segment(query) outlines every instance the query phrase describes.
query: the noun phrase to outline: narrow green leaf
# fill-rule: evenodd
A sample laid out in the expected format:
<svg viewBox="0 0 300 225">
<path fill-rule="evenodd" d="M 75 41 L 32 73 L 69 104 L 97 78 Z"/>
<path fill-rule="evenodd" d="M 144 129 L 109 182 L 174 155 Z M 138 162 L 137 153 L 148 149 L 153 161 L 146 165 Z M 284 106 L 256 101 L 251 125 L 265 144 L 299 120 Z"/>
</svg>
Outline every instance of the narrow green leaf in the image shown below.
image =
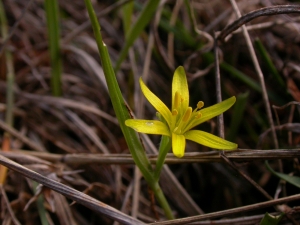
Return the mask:
<svg viewBox="0 0 300 225">
<path fill-rule="evenodd" d="M 126 120 L 131 118 L 122 95 L 121 91 L 117 82 L 116 78 L 111 62 L 106 45 L 104 43 L 101 35 L 100 30 L 101 29 L 92 6 L 89 0 L 84 0 L 89 14 L 97 44 L 101 59 L 102 65 L 108 88 L 113 107 L 119 122 L 130 151 L 135 162 L 148 182 L 153 182 L 154 179 L 153 172 L 150 162 L 147 157 L 144 149 L 141 143 L 134 130 L 124 124 Z"/>
<path fill-rule="evenodd" d="M 159 27 L 163 29 L 164 31 L 169 33 L 170 32 L 174 34 L 175 40 L 179 41 L 178 42 L 178 43 L 182 43 L 185 47 L 186 46 L 190 48 L 197 49 L 202 45 L 202 43 L 195 39 L 189 32 L 184 25 L 179 22 L 176 23 L 175 26 L 171 26 L 169 22 L 169 20 L 167 20 L 164 18 L 162 18 L 159 24 Z"/>
<path fill-rule="evenodd" d="M 262 92 L 262 90 L 260 86 L 257 81 L 256 81 L 245 74 L 232 66 L 229 64 L 225 62 L 223 62 L 220 64 L 220 68 L 229 73 L 235 78 L 239 80 L 245 84 L 252 89 L 260 93 Z M 278 102 L 276 103 L 280 103 L 284 104 L 285 101 L 283 100 L 281 96 L 273 92 L 269 91 L 268 94 L 269 95 L 271 100 Z"/>
<path fill-rule="evenodd" d="M 234 67 L 229 64 L 225 62 L 224 62 L 220 64 L 220 68 L 228 72 L 236 78 L 243 82 L 244 83 L 252 89 L 256 91 L 262 93 L 261 88 L 257 82 L 240 71 Z"/>
<path fill-rule="evenodd" d="M 131 26 L 132 21 L 130 20 L 132 20 L 132 16 L 134 4 L 134 1 L 131 1 L 129 2 L 122 7 L 123 26 L 124 28 L 125 34 L 127 34 Z"/>
<path fill-rule="evenodd" d="M 47 24 L 49 42 L 49 46 L 51 62 L 51 80 L 52 94 L 55 96 L 61 96 L 62 93 L 61 86 L 62 62 L 61 57 L 60 46 L 59 17 L 59 11 L 58 4 L 57 0 L 45 0 L 45 8 L 46 12 Z"/>
<path fill-rule="evenodd" d="M 283 217 L 284 215 L 284 213 L 279 214 L 281 215 L 275 216 L 274 216 L 268 213 L 265 213 L 264 217 L 263 218 L 260 223 L 260 225 L 275 225 L 279 224 L 279 223 Z"/>
<path fill-rule="evenodd" d="M 281 179 L 284 180 L 289 183 L 299 188 L 300 188 L 300 177 L 287 175 L 287 174 L 280 173 L 273 170 L 268 163 L 268 161 L 265 161 L 265 164 L 268 169 L 271 173 L 275 175 Z"/>
<path fill-rule="evenodd" d="M 248 101 L 249 92 L 247 92 L 237 96 L 237 99 L 235 104 L 233 108 L 233 113 L 229 131 L 226 139 L 232 141 L 234 141 L 234 139 L 237 135 L 238 130 L 242 122 L 243 117 L 246 107 L 247 99 Z"/>
<path fill-rule="evenodd" d="M 285 88 L 285 83 L 284 81 L 277 70 L 270 57 L 267 51 L 262 43 L 259 39 L 256 39 L 254 43 L 256 47 L 262 58 L 263 62 L 263 64 L 267 66 L 268 69 L 274 77 L 279 85 L 284 88 Z"/>
<path fill-rule="evenodd" d="M 122 49 L 118 60 L 115 67 L 115 71 L 117 72 L 120 68 L 121 64 L 126 57 L 129 50 L 129 49 L 132 45 L 136 39 L 144 29 L 151 19 L 153 19 L 153 15 L 157 9 L 158 5 L 160 1 L 158 0 L 149 0 L 145 6 L 144 7 L 142 11 L 134 25 L 131 27 L 126 36 L 126 40 L 125 44 Z"/>
<path fill-rule="evenodd" d="M 37 199 L 36 202 L 38 211 L 40 218 L 41 224 L 44 225 L 49 225 L 47 217 L 47 212 L 44 206 L 44 199 L 43 194 L 40 194 Z M 32 181 L 33 192 L 36 194 L 38 185 L 38 183 L 34 181 Z"/>
</svg>

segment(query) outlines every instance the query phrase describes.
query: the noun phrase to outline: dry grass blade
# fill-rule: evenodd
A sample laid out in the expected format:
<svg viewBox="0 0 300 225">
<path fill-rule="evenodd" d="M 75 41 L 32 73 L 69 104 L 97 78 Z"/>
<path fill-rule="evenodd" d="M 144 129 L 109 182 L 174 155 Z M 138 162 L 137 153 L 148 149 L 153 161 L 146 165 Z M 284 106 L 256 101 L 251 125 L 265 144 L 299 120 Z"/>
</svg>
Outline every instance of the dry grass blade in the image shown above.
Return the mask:
<svg viewBox="0 0 300 225">
<path fill-rule="evenodd" d="M 100 150 L 104 153 L 109 153 L 109 151 L 101 140 L 89 126 L 77 116 L 78 115 L 74 113 L 68 110 L 67 109 L 66 113 L 73 121 L 78 127 L 78 128 L 86 134 Z"/>
<path fill-rule="evenodd" d="M 121 222 L 125 224 L 145 224 L 119 211 L 114 208 L 99 201 L 85 194 L 67 186 L 56 181 L 48 178 L 31 170 L 27 169 L 27 168 L 8 159 L 0 155 L 0 164 L 5 166 L 12 170 L 21 174 L 61 194 L 93 210 L 101 213 L 117 221 Z"/>
<path fill-rule="evenodd" d="M 221 130 L 220 136 L 238 144 L 239 150 L 220 155 L 217 151 L 186 141 L 186 155 L 179 159 L 168 153 L 160 182 L 176 218 L 187 221 L 190 216 L 201 215 L 194 224 L 258 224 L 265 212 L 274 212 L 278 206 L 260 207 L 268 197 L 280 198 L 287 196 L 294 197 L 300 190 L 288 182 L 282 187 L 282 182 L 265 167 L 264 161 L 268 160 L 271 168 L 294 179 L 300 178 L 300 149 L 299 124 L 300 78 L 299 17 L 300 7 L 291 1 L 280 1 L 281 5 L 274 5 L 279 1 L 237 1 L 237 6 L 231 1 L 172 1 L 162 0 L 149 24 L 133 44 L 128 57 L 116 76 L 125 100 L 139 119 L 155 119 L 155 110 L 142 95 L 138 80 L 141 75 L 149 88 L 168 106 L 172 105 L 171 87 L 174 68 L 183 65 L 187 74 L 190 94 L 189 105 L 193 108 L 200 99 L 207 107 L 235 95 L 237 100 L 234 106 L 225 113 L 223 127 L 214 120 L 199 125 L 198 129 L 214 134 Z M 8 38 L 0 37 L 0 53 L 4 48 L 12 53 L 15 76 L 13 91 L 15 96 L 12 114 L 15 123 L 12 129 L 3 123 L 8 106 L 6 102 L 6 74 L 8 70 L 4 58 L 0 57 L 0 141 L 4 144 L 0 154 L 42 175 L 55 177 L 57 190 L 61 188 L 61 183 L 65 184 L 61 190 L 75 194 L 83 201 L 90 201 L 96 212 L 80 204 L 68 204 L 73 201 L 59 194 L 46 196 L 48 192 L 55 193 L 45 186 L 39 194 L 44 201 L 38 203 L 33 181 L 9 169 L 2 190 L 7 197 L 2 199 L 14 213 L 2 212 L 0 219 L 3 224 L 12 224 L 15 218 L 22 224 L 31 223 L 37 224 L 46 217 L 50 224 L 80 224 L 84 225 L 107 224 L 122 224 L 100 213 L 97 203 L 102 202 L 121 211 L 106 211 L 111 217 L 126 218 L 128 225 L 134 217 L 146 223 L 165 220 L 162 209 L 154 202 L 144 179 L 138 174 L 118 123 L 106 87 L 97 47 L 83 0 L 59 1 L 62 58 L 64 66 L 62 76 L 63 97 L 51 98 L 50 87 L 51 73 L 48 54 L 45 9 L 40 2 L 30 1 L 3 1 L 8 27 Z M 127 14 L 126 23 L 134 24 L 146 1 L 119 0 L 114 2 L 104 1 L 92 1 L 100 23 L 103 40 L 107 45 L 112 64 L 116 63 L 127 37 L 123 13 L 128 5 L 133 11 Z M 153 167 L 157 159 L 157 148 L 161 137 L 153 135 L 141 135 L 146 151 Z M 299 220 L 299 200 L 279 206 L 286 214 L 283 224 Z M 275 111 L 276 126 L 269 125 L 271 116 L 265 106 L 272 104 Z M 262 48 L 249 51 L 246 45 L 251 45 L 251 38 L 260 40 Z M 218 53 L 213 55 L 214 34 L 217 35 Z M 275 131 L 281 148 L 277 148 L 271 135 Z M 6 142 L 4 132 L 11 133 L 11 142 Z M 282 159 L 283 172 L 277 162 Z M 99 200 L 93 201 L 80 192 Z M 2 151 L 10 145 L 11 152 Z M 60 212 L 47 207 L 49 203 Z M 36 178 L 50 183 L 41 176 Z M 216 80 L 213 70 L 216 65 Z M 72 188 L 79 192 L 70 192 Z M 246 29 L 251 36 L 244 33 Z"/>
<path fill-rule="evenodd" d="M 113 123 L 118 124 L 117 119 L 106 113 L 100 110 L 95 107 L 91 106 L 69 99 L 52 97 L 50 96 L 40 96 L 27 93 L 22 93 L 21 95 L 29 100 L 33 101 L 37 101 L 37 103 L 41 102 L 45 103 L 45 102 L 52 105 L 69 107 L 70 108 L 74 108 L 89 112 L 91 112 L 108 120 L 112 122 Z"/>
<path fill-rule="evenodd" d="M 7 196 L 5 191 L 4 190 L 2 183 L 0 186 L 1 193 L 1 197 L 4 199 L 5 207 L 7 210 L 11 218 L 13 223 L 15 224 L 13 225 L 21 225 L 21 224 L 18 220 L 14 214 L 14 213 L 12 209 Z"/>
<path fill-rule="evenodd" d="M 4 123 L 4 122 L 0 120 L 0 127 L 4 130 L 20 140 L 25 143 L 33 149 L 37 151 L 45 151 L 45 149 L 41 146 L 30 140 L 30 139 L 23 135 L 19 132 L 13 128 L 12 128 Z"/>
</svg>

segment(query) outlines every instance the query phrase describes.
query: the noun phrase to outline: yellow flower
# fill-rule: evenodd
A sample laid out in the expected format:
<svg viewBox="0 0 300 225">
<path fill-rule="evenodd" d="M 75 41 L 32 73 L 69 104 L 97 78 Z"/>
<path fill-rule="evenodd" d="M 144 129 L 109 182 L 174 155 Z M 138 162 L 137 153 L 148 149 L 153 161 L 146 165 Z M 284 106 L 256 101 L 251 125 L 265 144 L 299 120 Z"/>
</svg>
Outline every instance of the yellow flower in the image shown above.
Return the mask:
<svg viewBox="0 0 300 225">
<path fill-rule="evenodd" d="M 141 89 L 146 98 L 150 102 L 163 118 L 160 121 L 156 120 L 149 120 L 129 119 L 125 121 L 125 124 L 138 132 L 150 134 L 166 135 L 172 139 L 172 148 L 174 155 L 180 158 L 183 157 L 187 139 L 212 148 L 226 150 L 233 150 L 237 148 L 237 144 L 225 140 L 221 138 L 206 132 L 198 130 L 190 130 L 194 127 L 212 118 L 221 114 L 228 109 L 235 103 L 236 99 L 234 96 L 226 100 L 212 106 L 202 109 L 205 104 L 201 101 L 198 102 L 196 109 L 192 110 L 189 106 L 189 93 L 186 76 L 184 69 L 181 65 L 175 71 L 172 84 L 172 107 L 171 112 L 168 108 L 156 95 L 152 93 L 140 78 L 140 83 Z"/>
</svg>

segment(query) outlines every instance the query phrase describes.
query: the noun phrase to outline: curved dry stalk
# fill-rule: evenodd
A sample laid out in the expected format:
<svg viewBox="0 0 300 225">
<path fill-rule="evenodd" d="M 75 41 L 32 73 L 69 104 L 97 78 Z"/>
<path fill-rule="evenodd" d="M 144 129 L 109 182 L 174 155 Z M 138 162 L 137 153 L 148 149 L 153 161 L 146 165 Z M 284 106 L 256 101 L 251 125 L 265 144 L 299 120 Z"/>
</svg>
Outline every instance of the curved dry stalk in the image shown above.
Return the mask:
<svg viewBox="0 0 300 225">
<path fill-rule="evenodd" d="M 275 130 L 286 130 L 295 132 L 300 133 L 300 123 L 287 123 L 285 124 L 284 124 L 277 126 L 274 127 Z M 261 146 L 263 141 L 267 135 L 271 132 L 272 132 L 272 129 L 270 128 L 265 131 L 259 136 L 259 140 L 257 145 L 260 146 Z"/>
<path fill-rule="evenodd" d="M 246 14 L 226 27 L 222 30 L 218 37 L 218 40 L 223 41 L 226 37 L 228 35 L 243 25 L 258 17 L 263 16 L 268 16 L 281 14 L 300 13 L 300 9 L 299 5 L 278 5 L 276 6 L 272 6 L 259 9 Z"/>
</svg>

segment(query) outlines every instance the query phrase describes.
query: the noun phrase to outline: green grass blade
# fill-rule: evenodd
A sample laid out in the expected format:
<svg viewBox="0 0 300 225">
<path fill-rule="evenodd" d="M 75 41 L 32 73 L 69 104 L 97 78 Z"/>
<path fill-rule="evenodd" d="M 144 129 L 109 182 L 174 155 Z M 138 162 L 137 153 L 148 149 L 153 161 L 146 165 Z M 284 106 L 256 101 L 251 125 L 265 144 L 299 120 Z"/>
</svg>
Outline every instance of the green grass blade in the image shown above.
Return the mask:
<svg viewBox="0 0 300 225">
<path fill-rule="evenodd" d="M 282 219 L 284 215 L 284 213 L 279 214 L 281 215 L 275 216 L 274 216 L 268 213 L 265 213 L 264 217 L 263 218 L 260 223 L 260 225 L 275 225 L 279 224 L 279 223 Z"/>
<path fill-rule="evenodd" d="M 61 86 L 62 62 L 60 49 L 60 45 L 59 18 L 59 11 L 58 4 L 57 0 L 45 0 L 45 5 L 47 24 L 49 42 L 49 46 L 51 63 L 51 82 L 52 94 L 55 96 L 61 96 L 62 93 Z"/>
<path fill-rule="evenodd" d="M 92 6 L 89 0 L 85 0 L 85 2 L 90 18 L 94 32 L 99 51 L 104 72 L 112 104 L 121 127 L 123 133 L 128 145 L 130 151 L 135 162 L 148 182 L 154 182 L 153 170 L 142 145 L 134 130 L 126 126 L 125 123 L 126 120 L 131 118 L 130 114 L 127 108 L 118 84 L 116 78 L 110 59 L 107 48 L 103 41 L 100 31 L 100 26 L 96 17 Z"/>
<path fill-rule="evenodd" d="M 261 88 L 257 82 L 240 71 L 235 68 L 229 64 L 225 62 L 223 62 L 220 64 L 220 68 L 228 72 L 236 78 L 238 79 L 248 86 L 252 89 L 256 91 L 261 93 L 262 92 Z"/>
<path fill-rule="evenodd" d="M 236 136 L 237 136 L 237 133 L 242 121 L 245 109 L 246 109 L 246 104 L 248 99 L 249 93 L 250 92 L 246 92 L 237 96 L 236 102 L 233 108 L 233 113 L 229 131 L 226 139 L 230 141 L 234 141 Z"/>
<path fill-rule="evenodd" d="M 126 40 L 125 44 L 122 49 L 118 60 L 116 63 L 115 69 L 116 73 L 120 68 L 121 64 L 126 57 L 130 48 L 136 39 L 148 24 L 153 17 L 153 15 L 157 9 L 158 5 L 160 1 L 158 0 L 149 0 L 145 6 L 144 7 L 142 11 L 134 25 L 132 26 L 131 27 L 126 35 Z"/>
<path fill-rule="evenodd" d="M 239 80 L 245 84 L 252 89 L 260 93 L 263 91 L 258 83 L 258 82 L 247 76 L 247 75 L 240 71 L 235 68 L 229 64 L 225 62 L 223 62 L 220 64 L 220 68 L 229 73 L 235 78 Z M 284 104 L 285 101 L 283 100 L 281 96 L 273 92 L 269 91 L 268 94 L 271 100 L 277 103 L 278 104 Z"/>
<path fill-rule="evenodd" d="M 126 35 L 130 29 L 132 20 L 132 15 L 134 6 L 134 2 L 132 1 L 128 3 L 122 7 L 122 8 L 123 25 L 124 29 Z"/>
<path fill-rule="evenodd" d="M 36 202 L 38 211 L 40 218 L 41 224 L 44 225 L 49 225 L 47 218 L 47 212 L 44 206 L 44 199 L 43 194 L 40 194 L 37 199 Z M 33 191 L 36 195 L 37 190 L 36 190 L 38 186 L 38 183 L 34 181 L 32 181 Z"/>
<path fill-rule="evenodd" d="M 171 32 L 174 34 L 175 38 L 176 41 L 177 39 L 179 43 L 180 42 L 184 45 L 188 46 L 190 48 L 194 48 L 198 49 L 202 44 L 193 37 L 180 21 L 176 23 L 176 25 L 175 26 L 171 26 L 169 22 L 169 21 L 164 18 L 162 18 L 159 24 L 160 28 L 161 28 L 167 32 Z"/>
<path fill-rule="evenodd" d="M 265 164 L 267 168 L 270 172 L 278 177 L 283 180 L 284 180 L 289 183 L 299 188 L 300 188 L 300 177 L 287 175 L 287 174 L 277 172 L 272 169 L 268 163 L 268 161 L 265 161 Z"/>
<path fill-rule="evenodd" d="M 264 65 L 266 65 L 268 69 L 274 77 L 279 85 L 284 88 L 285 88 L 285 83 L 284 81 L 277 70 L 270 57 L 267 51 L 260 40 L 258 39 L 256 39 L 254 43 L 255 43 L 255 46 L 262 58 Z"/>
</svg>

